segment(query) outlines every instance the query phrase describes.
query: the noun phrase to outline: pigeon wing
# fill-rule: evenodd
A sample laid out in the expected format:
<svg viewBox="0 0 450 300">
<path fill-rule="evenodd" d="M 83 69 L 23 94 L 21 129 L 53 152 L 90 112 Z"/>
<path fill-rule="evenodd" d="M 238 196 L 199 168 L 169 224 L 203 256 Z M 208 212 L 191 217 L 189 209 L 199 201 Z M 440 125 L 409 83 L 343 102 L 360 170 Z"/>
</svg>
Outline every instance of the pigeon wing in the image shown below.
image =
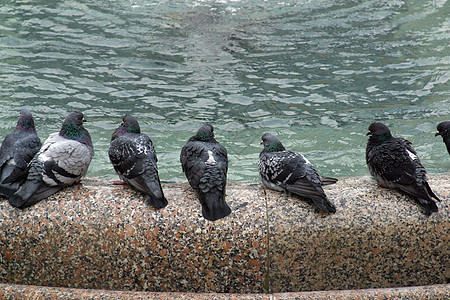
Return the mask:
<svg viewBox="0 0 450 300">
<path fill-rule="evenodd" d="M 406 147 L 408 143 L 401 139 L 393 139 L 389 141 L 374 147 L 369 151 L 367 156 L 368 162 L 374 173 L 379 176 L 384 180 L 392 184 L 403 185 L 407 185 L 415 183 L 416 169 L 418 159 L 416 153 L 412 147 Z"/>
<path fill-rule="evenodd" d="M 180 157 L 182 168 L 191 186 L 195 188 L 199 188 L 201 178 L 206 169 L 206 160 L 202 159 L 203 153 L 206 149 L 203 143 L 195 141 L 191 141 L 186 144 L 182 149 Z"/>
<path fill-rule="evenodd" d="M 121 178 L 126 178 L 130 179 L 140 175 L 144 173 L 145 169 L 144 163 L 145 161 L 145 151 L 140 151 L 135 140 L 127 135 L 124 135 L 117 138 L 112 141 L 109 150 L 109 157 L 112 164 L 114 168 Z"/>
<path fill-rule="evenodd" d="M 80 180 L 86 174 L 93 155 L 93 149 L 77 141 L 63 138 L 59 136 L 52 136 L 55 138 L 44 145 L 39 153 L 37 159 L 43 164 L 42 179 L 48 186 L 60 186 L 71 185 Z"/>
<path fill-rule="evenodd" d="M 30 162 L 39 150 L 42 145 L 40 140 L 36 134 L 31 134 L 27 133 L 27 134 L 17 141 L 14 145 L 13 153 L 14 157 L 14 168 L 9 176 L 4 179 L 2 183 L 6 183 L 21 182 L 26 179 L 28 173 L 29 167 Z"/>
<path fill-rule="evenodd" d="M 301 154 L 291 151 L 278 151 L 280 152 L 266 153 L 261 155 L 260 160 L 260 174 L 265 177 L 265 180 L 290 192 L 306 198 L 312 199 L 317 206 L 322 210 L 326 212 L 335 212 L 336 210 L 333 204 L 329 202 L 323 189 L 322 188 L 322 180 L 318 173 L 311 163 Z"/>
</svg>

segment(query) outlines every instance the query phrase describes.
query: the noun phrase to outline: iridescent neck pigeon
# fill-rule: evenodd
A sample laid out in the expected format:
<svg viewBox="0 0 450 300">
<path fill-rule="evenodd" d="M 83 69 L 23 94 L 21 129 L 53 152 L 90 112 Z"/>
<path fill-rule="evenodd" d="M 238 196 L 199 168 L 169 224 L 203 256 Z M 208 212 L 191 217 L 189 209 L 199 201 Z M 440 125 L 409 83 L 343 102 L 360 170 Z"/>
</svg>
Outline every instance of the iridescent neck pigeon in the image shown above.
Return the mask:
<svg viewBox="0 0 450 300">
<path fill-rule="evenodd" d="M 5 137 L 0 148 L 0 195 L 7 197 L 9 197 L 17 191 L 21 183 L 26 179 L 29 169 L 28 164 L 39 150 L 42 144 L 36 132 L 32 115 L 28 109 L 21 109 L 20 116 L 14 131 Z"/>
<path fill-rule="evenodd" d="M 84 118 L 82 112 L 74 111 L 67 116 L 63 123 L 60 131 L 50 135 L 30 163 L 30 168 L 26 180 L 16 193 L 9 198 L 9 202 L 13 207 L 23 208 L 31 206 L 55 193 L 64 187 L 72 185 L 78 182 L 86 174 L 94 152 L 91 138 L 87 130 L 83 126 Z"/>
<path fill-rule="evenodd" d="M 169 204 L 163 193 L 158 173 L 156 152 L 151 140 L 147 135 L 140 132 L 140 127 L 137 120 L 132 115 L 127 115 L 123 117 L 123 122 L 115 131 L 112 136 L 109 150 L 108 152 L 110 160 L 116 172 L 122 180 L 135 189 L 147 195 L 147 200 L 148 204 L 156 208 L 163 208 Z"/>
<path fill-rule="evenodd" d="M 227 153 L 226 149 L 214 139 L 213 126 L 209 124 L 205 124 L 199 129 L 196 135 L 191 137 L 181 151 L 180 160 L 184 172 L 189 183 L 195 190 L 202 206 L 202 214 L 205 219 L 212 221 L 227 217 L 232 211 L 225 201 L 225 194 L 228 164 Z"/>
<path fill-rule="evenodd" d="M 433 198 L 440 201 L 438 197 L 432 191 L 427 181 L 427 174 L 426 170 L 422 165 L 417 155 L 410 142 L 401 138 L 394 138 L 386 125 L 382 123 L 375 122 L 370 125 L 368 135 L 370 135 L 367 145 L 366 152 L 366 162 L 369 169 L 370 173 L 380 185 L 388 188 L 400 190 L 414 197 L 425 210 L 428 215 L 439 210 Z"/>
<path fill-rule="evenodd" d="M 313 166 L 302 154 L 291 151 L 287 151 L 277 137 L 269 133 L 265 133 L 262 137 L 262 143 L 264 147 L 260 154 L 258 166 L 260 176 L 264 185 L 269 188 L 278 191 L 289 192 L 305 198 L 311 199 L 320 210 L 329 213 L 336 213 L 335 205 L 329 201 L 321 185 L 337 183 L 337 179 L 326 177 L 321 177 Z"/>
</svg>

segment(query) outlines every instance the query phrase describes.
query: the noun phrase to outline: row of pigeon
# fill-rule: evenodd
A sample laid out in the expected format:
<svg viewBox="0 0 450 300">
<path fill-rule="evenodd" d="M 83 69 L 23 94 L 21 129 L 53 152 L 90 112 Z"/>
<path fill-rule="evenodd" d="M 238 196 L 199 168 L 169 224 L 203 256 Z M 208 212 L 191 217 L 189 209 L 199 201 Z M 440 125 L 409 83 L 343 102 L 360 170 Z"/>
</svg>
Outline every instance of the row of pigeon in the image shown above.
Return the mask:
<svg viewBox="0 0 450 300">
<path fill-rule="evenodd" d="M 22 209 L 33 205 L 63 188 L 77 183 L 85 175 L 94 153 L 91 137 L 83 125 L 84 119 L 82 112 L 75 111 L 69 114 L 64 121 L 60 131 L 50 135 L 43 145 L 37 136 L 32 115 L 28 109 L 22 109 L 20 118 L 14 131 L 5 137 L 0 148 L 0 195 L 7 197 L 10 205 Z M 366 150 L 366 160 L 370 173 L 380 185 L 388 188 L 400 190 L 414 197 L 425 210 L 428 215 L 439 210 L 434 199 L 440 201 L 431 189 L 427 181 L 427 174 L 410 142 L 401 138 L 394 138 L 387 126 L 381 123 L 372 123 L 369 128 L 369 138 Z M 226 217 L 232 212 L 225 200 L 226 179 L 228 167 L 227 150 L 215 140 L 213 126 L 206 124 L 201 127 L 196 134 L 189 139 L 181 151 L 180 160 L 183 170 L 189 183 L 196 192 L 202 206 L 202 214 L 205 219 L 213 221 Z M 336 207 L 327 197 L 322 186 L 337 183 L 337 179 L 320 176 L 312 164 L 300 153 L 286 150 L 277 137 L 266 132 L 262 137 L 263 148 L 259 157 L 258 168 L 263 184 L 270 189 L 298 195 L 312 200 L 318 208 L 326 213 L 336 213 Z M 162 189 L 158 173 L 156 151 L 150 138 L 145 134 L 141 133 L 138 121 L 132 115 L 125 115 L 121 124 L 112 135 L 108 154 L 114 169 L 124 183 L 145 194 L 150 205 L 156 208 L 162 208 L 168 205 Z M 438 124 L 436 136 L 441 135 L 450 155 L 450 121 Z"/>
</svg>

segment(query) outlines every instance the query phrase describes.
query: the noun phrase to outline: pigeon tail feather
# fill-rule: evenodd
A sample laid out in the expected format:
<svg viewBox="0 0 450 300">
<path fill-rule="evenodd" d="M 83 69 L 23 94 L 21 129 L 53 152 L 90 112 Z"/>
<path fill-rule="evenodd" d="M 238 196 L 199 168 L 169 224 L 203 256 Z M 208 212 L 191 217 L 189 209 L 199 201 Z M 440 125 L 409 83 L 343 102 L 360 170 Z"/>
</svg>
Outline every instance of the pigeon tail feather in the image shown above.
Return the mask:
<svg viewBox="0 0 450 300">
<path fill-rule="evenodd" d="M 338 182 L 338 179 L 329 177 L 321 176 L 322 185 L 329 185 L 334 184 Z"/>
<path fill-rule="evenodd" d="M 10 197 L 18 190 L 19 186 L 18 184 L 10 185 L 9 184 L 3 185 L 4 184 L 0 185 L 0 196 L 6 197 Z"/>
<path fill-rule="evenodd" d="M 168 204 L 168 202 L 166 198 L 165 198 L 163 194 L 162 197 L 156 197 L 152 195 L 147 195 L 147 203 L 152 206 L 158 209 L 166 207 Z"/>
<path fill-rule="evenodd" d="M 31 199 L 33 195 L 39 188 L 43 183 L 38 181 L 26 181 L 20 189 L 11 196 L 10 196 L 8 200 L 10 205 L 14 206 L 12 207 L 23 208 L 29 206 L 28 203 Z"/>
<path fill-rule="evenodd" d="M 312 199 L 316 206 L 320 208 L 319 209 L 327 213 L 336 213 L 336 209 L 334 205 L 326 198 L 312 198 Z"/>
<path fill-rule="evenodd" d="M 334 205 L 329 201 L 324 191 L 320 185 L 313 185 L 308 181 L 304 178 L 296 181 L 295 184 L 289 185 L 286 186 L 286 190 L 299 196 L 312 200 L 317 207 L 321 210 L 327 213 L 335 213 L 336 209 Z"/>
<path fill-rule="evenodd" d="M 138 176 L 134 178 L 130 179 L 130 178 L 123 177 L 124 181 L 132 187 L 141 192 L 145 193 L 147 196 L 147 203 L 152 206 L 156 208 L 162 208 L 168 205 L 168 201 L 165 197 L 158 177 L 154 178 L 149 177 L 144 175 L 142 176 Z"/>
<path fill-rule="evenodd" d="M 16 193 L 9 197 L 8 202 L 14 207 L 21 208 L 25 208 L 31 206 L 48 197 L 52 195 L 64 187 L 62 186 L 47 186 L 44 182 L 40 181 L 31 180 L 25 182 Z"/>
<path fill-rule="evenodd" d="M 214 193 L 210 192 L 203 194 L 203 201 L 201 201 L 202 207 L 202 214 L 204 218 L 211 221 L 215 221 L 219 219 L 223 218 L 227 216 L 232 212 L 230 208 L 225 201 L 224 196 L 220 191 Z"/>
<path fill-rule="evenodd" d="M 429 215 L 434 212 L 438 212 L 438 208 L 435 202 L 434 201 L 420 198 L 418 198 L 418 201 L 421 206 L 425 209 L 427 214 Z"/>
<path fill-rule="evenodd" d="M 430 196 L 430 198 L 435 198 L 437 201 L 441 202 L 441 201 L 431 189 L 431 188 L 426 180 L 424 183 L 424 185 L 427 191 Z"/>
</svg>

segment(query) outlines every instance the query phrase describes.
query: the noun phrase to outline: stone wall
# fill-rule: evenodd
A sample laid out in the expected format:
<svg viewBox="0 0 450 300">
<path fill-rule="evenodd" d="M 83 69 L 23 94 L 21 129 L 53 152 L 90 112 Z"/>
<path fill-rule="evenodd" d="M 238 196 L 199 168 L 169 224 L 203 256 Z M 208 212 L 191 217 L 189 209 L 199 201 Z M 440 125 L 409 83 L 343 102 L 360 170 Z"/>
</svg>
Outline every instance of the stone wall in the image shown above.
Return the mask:
<svg viewBox="0 0 450 300">
<path fill-rule="evenodd" d="M 344 289 L 395 287 L 448 283 L 450 276 L 450 174 L 430 174 L 430 185 L 442 201 L 438 206 L 440 211 L 429 216 L 411 198 L 391 190 L 379 188 L 370 177 L 340 179 L 337 184 L 325 187 L 326 192 L 337 208 L 337 214 L 327 215 L 319 212 L 310 201 L 264 189 L 260 183 L 230 183 L 227 187 L 227 201 L 233 211 L 231 215 L 214 223 L 201 218 L 201 206 L 188 184 L 162 184 L 169 204 L 165 209 L 157 210 L 147 206 L 142 195 L 127 187 L 113 186 L 110 179 L 88 178 L 83 180 L 81 185 L 68 188 L 28 209 L 20 210 L 10 207 L 5 199 L 0 201 L 0 283 L 96 289 L 165 292 L 268 293 Z"/>
</svg>

